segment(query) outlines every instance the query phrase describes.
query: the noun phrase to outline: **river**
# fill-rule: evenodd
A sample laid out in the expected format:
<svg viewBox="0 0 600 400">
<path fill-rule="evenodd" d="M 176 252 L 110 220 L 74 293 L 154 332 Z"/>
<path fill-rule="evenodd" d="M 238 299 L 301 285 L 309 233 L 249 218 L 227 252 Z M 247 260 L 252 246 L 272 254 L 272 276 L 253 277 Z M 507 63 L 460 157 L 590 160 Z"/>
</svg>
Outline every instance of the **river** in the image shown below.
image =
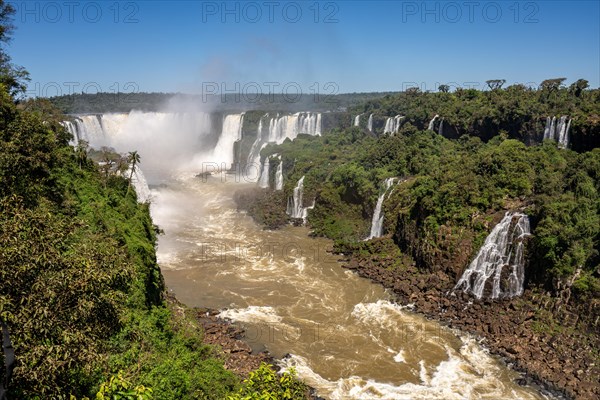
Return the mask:
<svg viewBox="0 0 600 400">
<path fill-rule="evenodd" d="M 285 367 L 295 367 L 300 377 L 317 390 L 319 395 L 329 399 L 518 399 L 541 399 L 545 397 L 531 388 L 521 387 L 513 382 L 518 375 L 489 354 L 474 339 L 442 326 L 392 302 L 389 294 L 381 287 L 341 267 L 336 256 L 326 252 L 332 245 L 330 240 L 309 238 L 307 228 L 289 226 L 277 231 L 264 230 L 245 214 L 237 211 L 233 198 L 234 191 L 251 186 L 228 177 L 201 179 L 190 173 L 180 173 L 153 190 L 152 217 L 165 233 L 159 238 L 158 259 L 167 285 L 184 304 L 223 310 L 221 314 L 246 328 L 248 343 L 256 350 L 268 349 L 277 359 L 289 354 L 281 363 Z"/>
</svg>

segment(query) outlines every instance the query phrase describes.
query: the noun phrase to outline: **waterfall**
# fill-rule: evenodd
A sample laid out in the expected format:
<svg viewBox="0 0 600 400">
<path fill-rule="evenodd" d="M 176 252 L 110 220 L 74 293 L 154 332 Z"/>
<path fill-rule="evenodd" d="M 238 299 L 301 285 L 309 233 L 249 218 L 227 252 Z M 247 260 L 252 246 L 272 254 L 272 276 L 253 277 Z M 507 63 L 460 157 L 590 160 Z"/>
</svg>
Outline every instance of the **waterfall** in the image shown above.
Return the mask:
<svg viewBox="0 0 600 400">
<path fill-rule="evenodd" d="M 360 121 L 360 114 L 356 116 L 355 115 L 354 122 L 353 126 L 358 127 L 359 127 Z"/>
<path fill-rule="evenodd" d="M 290 115 L 280 116 L 279 114 L 275 117 L 270 119 L 269 126 L 268 142 L 280 144 L 287 138 L 293 140 L 300 134 L 307 134 L 313 136 L 320 136 L 322 131 L 321 124 L 321 113 L 305 112 L 301 112 Z"/>
<path fill-rule="evenodd" d="M 305 223 L 308 215 L 308 210 L 313 209 L 316 203 L 313 201 L 312 205 L 307 207 L 303 207 L 303 192 L 304 186 L 303 184 L 305 176 L 302 176 L 297 183 L 297 184 L 293 191 L 293 197 L 288 197 L 288 203 L 286 213 L 292 218 L 302 218 Z"/>
<path fill-rule="evenodd" d="M 543 139 L 546 140 L 551 138 L 551 119 L 552 118 L 548 117 L 546 119 L 546 124 L 543 136 Z"/>
<path fill-rule="evenodd" d="M 224 117 L 221 134 L 217 143 L 213 151 L 213 160 L 226 168 L 231 167 L 235 160 L 234 147 L 234 143 L 242 139 L 242 132 L 244 113 L 239 114 L 231 114 Z"/>
<path fill-rule="evenodd" d="M 133 175 L 131 177 L 131 184 L 134 189 L 136 193 L 138 202 L 143 203 L 150 201 L 151 197 L 151 193 L 149 188 L 145 177 L 140 167 L 136 165 Z M 131 171 L 130 167 L 124 175 L 129 178 Z"/>
<path fill-rule="evenodd" d="M 262 145 L 263 137 L 263 119 L 269 115 L 265 114 L 264 116 L 260 118 L 257 130 L 257 134 L 256 139 L 253 144 L 250 150 L 247 161 L 247 166 L 254 166 L 258 167 L 260 163 L 260 151 L 264 148 L 266 144 Z"/>
<path fill-rule="evenodd" d="M 270 184 L 270 175 L 269 177 L 270 171 L 269 172 L 270 164 L 270 158 L 266 156 L 262 166 L 261 173 L 258 183 L 259 187 L 264 189 L 269 188 Z"/>
<path fill-rule="evenodd" d="M 390 117 L 386 119 L 386 125 L 385 123 L 384 133 L 397 133 L 400 127 L 401 121 L 405 117 L 398 115 L 397 114 L 394 118 Z"/>
<path fill-rule="evenodd" d="M 384 129 L 384 133 L 391 133 L 393 130 L 393 124 L 392 120 L 394 120 L 390 117 L 386 119 L 386 123 Z"/>
<path fill-rule="evenodd" d="M 439 129 L 438 128 L 438 133 L 441 135 L 443 135 L 443 128 L 444 122 L 444 118 L 442 118 L 440 122 Z"/>
<path fill-rule="evenodd" d="M 109 144 L 101 123 L 102 115 L 83 115 L 75 118 L 75 131 L 77 135 L 77 142 L 84 140 L 88 142 L 93 147 L 99 148 Z"/>
<path fill-rule="evenodd" d="M 385 196 L 396 178 L 389 178 L 384 181 L 383 190 L 379 196 L 373 216 L 372 220 L 371 231 L 368 239 L 370 239 L 382 236 L 383 232 L 383 222 L 384 216 L 381 212 Z"/>
<path fill-rule="evenodd" d="M 555 135 L 556 139 L 559 148 L 566 148 L 568 144 L 568 142 L 564 139 L 568 138 L 567 131 L 569 125 L 570 127 L 570 119 L 567 123 L 567 120 L 566 122 L 567 116 L 562 116 L 557 127 Z"/>
<path fill-rule="evenodd" d="M 373 132 L 373 114 L 370 114 L 368 119 L 367 128 L 370 132 Z"/>
<path fill-rule="evenodd" d="M 544 140 L 552 140 L 558 143 L 558 148 L 567 148 L 569 143 L 569 131 L 572 119 L 567 120 L 568 116 L 561 116 L 557 123 L 556 117 L 547 117 L 543 137 Z"/>
<path fill-rule="evenodd" d="M 164 173 L 175 168 L 188 168 L 197 170 L 199 162 L 212 161 L 214 147 L 218 137 L 214 134 L 211 115 L 202 112 L 177 113 L 132 111 L 128 113 L 111 113 L 95 115 L 80 115 L 73 118 L 72 122 L 74 126 L 78 141 L 84 140 L 89 143 L 91 148 L 99 149 L 104 146 L 108 146 L 121 153 L 136 151 L 141 155 L 143 161 L 145 174 L 151 181 Z M 233 143 L 229 152 L 233 158 Z"/>
<path fill-rule="evenodd" d="M 501 222 L 495 226 L 476 256 L 455 286 L 454 290 L 461 289 L 474 295 L 479 299 L 483 298 L 486 288 L 491 285 L 491 298 L 514 297 L 523 294 L 524 274 L 524 238 L 530 235 L 529 219 L 525 214 L 519 213 L 507 212 Z"/>
<path fill-rule="evenodd" d="M 559 141 L 559 147 L 563 148 L 567 148 L 570 140 L 569 133 L 570 128 L 572 120 L 570 118 L 567 124 L 565 133 Z"/>
<path fill-rule="evenodd" d="M 69 121 L 64 121 L 60 123 L 73 137 L 74 138 L 69 141 L 70 146 L 77 147 L 79 143 L 79 139 L 76 126 L 73 122 Z"/>
<path fill-rule="evenodd" d="M 282 167 L 283 163 L 281 159 L 281 156 L 279 156 L 279 163 L 276 172 L 276 179 L 275 190 L 283 190 L 283 178 Z"/>
<path fill-rule="evenodd" d="M 281 144 L 287 139 L 294 140 L 300 134 L 307 134 L 313 136 L 320 136 L 322 131 L 322 118 L 321 113 L 305 112 L 300 112 L 294 114 L 281 116 L 278 114 L 269 120 L 268 129 L 268 134 L 264 134 L 263 118 L 267 118 L 269 114 L 266 114 L 260 119 L 257 131 L 257 137 L 251 148 L 247 161 L 248 165 L 254 165 L 258 166 L 260 162 L 260 151 L 269 143 Z M 259 186 L 264 188 L 265 183 L 260 183 L 263 178 L 263 173 L 259 179 Z M 261 168 L 263 171 L 265 167 L 264 163 Z"/>
<path fill-rule="evenodd" d="M 439 117 L 440 116 L 436 114 L 430 121 L 428 126 L 428 130 L 433 130 L 434 128 L 434 123 Z"/>
</svg>

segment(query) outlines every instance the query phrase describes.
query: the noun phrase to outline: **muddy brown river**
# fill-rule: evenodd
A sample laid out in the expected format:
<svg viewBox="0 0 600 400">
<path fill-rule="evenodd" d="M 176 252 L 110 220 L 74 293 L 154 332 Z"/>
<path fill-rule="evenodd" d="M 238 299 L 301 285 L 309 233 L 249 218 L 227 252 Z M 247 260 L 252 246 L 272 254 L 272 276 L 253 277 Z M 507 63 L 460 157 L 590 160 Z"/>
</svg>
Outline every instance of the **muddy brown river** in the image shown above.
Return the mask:
<svg viewBox="0 0 600 400">
<path fill-rule="evenodd" d="M 474 339 L 444 327 L 392 302 L 384 289 L 340 266 L 335 255 L 327 253 L 331 241 L 310 238 L 308 229 L 290 226 L 277 231 L 264 230 L 245 214 L 237 211 L 232 198 L 234 191 L 251 185 L 214 177 L 204 181 L 189 174 L 180 174 L 153 191 L 152 213 L 154 220 L 166 233 L 159 238 L 158 259 L 168 287 L 187 305 L 222 309 L 221 315 L 244 326 L 249 344 L 258 350 L 267 349 L 277 358 L 290 354 L 282 363 L 283 367 L 295 367 L 300 377 L 317 390 L 319 395 L 329 399 L 541 399 L 545 397 L 531 388 L 521 387 L 513 382 L 518 375 L 489 354 Z"/>
</svg>

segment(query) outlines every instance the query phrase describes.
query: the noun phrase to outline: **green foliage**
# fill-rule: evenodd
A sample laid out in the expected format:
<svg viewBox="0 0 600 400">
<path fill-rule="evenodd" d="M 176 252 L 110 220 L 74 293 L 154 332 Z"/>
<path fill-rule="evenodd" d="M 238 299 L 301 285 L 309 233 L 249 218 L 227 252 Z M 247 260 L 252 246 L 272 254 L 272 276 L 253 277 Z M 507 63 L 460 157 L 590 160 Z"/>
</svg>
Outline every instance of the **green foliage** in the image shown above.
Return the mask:
<svg viewBox="0 0 600 400">
<path fill-rule="evenodd" d="M 96 400 L 148 400 L 152 399 L 152 389 L 142 385 L 134 386 L 122 376 L 121 370 L 116 376 L 112 375 L 107 382 L 103 382 L 100 386 L 100 389 L 96 395 Z"/>
<path fill-rule="evenodd" d="M 11 36 L 14 29 L 12 22 L 13 15 L 15 14 L 15 9 L 13 5 L 2 0 L 0 0 L 0 47 L 0 75 L 0 83 L 11 96 L 18 96 L 23 94 L 26 89 L 26 84 L 29 80 L 29 73 L 23 67 L 15 65 L 11 63 L 11 57 L 6 53 L 2 47 L 11 40 Z"/>
<path fill-rule="evenodd" d="M 164 285 L 155 257 L 156 228 L 150 218 L 148 204 L 137 204 L 135 192 L 128 192 L 128 181 L 111 170 L 101 172 L 87 157 L 88 151 L 85 146 L 75 149 L 68 146 L 68 135 L 60 124 L 60 113 L 43 103 L 29 103 L 17 109 L 6 92 L 0 92 L 0 240 L 0 314 L 9 326 L 18 364 L 8 388 L 10 398 L 61 398 L 68 394 L 81 398 L 99 392 L 99 398 L 148 398 L 152 387 L 154 397 L 164 399 L 194 398 L 203 399 L 222 399 L 238 387 L 239 379 L 225 369 L 211 347 L 202 344 L 202 331 L 191 317 L 177 317 L 162 297 Z M 119 160 L 120 156 L 107 151 L 99 152 L 102 157 Z"/>
<path fill-rule="evenodd" d="M 383 180 L 393 176 L 401 178 L 384 202 L 384 232 L 392 236 L 402 251 L 413 256 L 419 267 L 438 268 L 446 258 L 457 274 L 466 266 L 453 264 L 452 258 L 467 250 L 473 256 L 491 229 L 492 215 L 500 215 L 506 209 L 525 208 L 532 219 L 533 236 L 529 246 L 530 265 L 528 272 L 530 281 L 552 289 L 580 268 L 584 271 L 575 285 L 581 299 L 598 296 L 600 224 L 600 153 L 598 149 L 582 154 L 558 149 L 554 143 L 528 147 L 520 141 L 500 135 L 485 143 L 477 138 L 464 136 L 457 140 L 449 140 L 431 131 L 412 131 L 376 139 L 365 135 L 355 127 L 331 132 L 321 137 L 304 137 L 264 149 L 265 154 L 280 154 L 284 163 L 285 195 L 290 196 L 297 180 L 305 175 L 305 206 L 316 198 L 316 207 L 309 211 L 308 220 L 315 235 L 326 236 L 340 242 L 360 241 L 367 237 L 377 197 Z M 476 98 L 488 95 L 475 91 L 457 95 Z"/>
<path fill-rule="evenodd" d="M 268 364 L 262 363 L 260 367 L 255 371 L 251 372 L 248 378 L 244 382 L 238 393 L 227 397 L 228 400 L 303 400 L 307 398 L 308 387 L 304 384 L 296 379 L 296 373 L 293 368 L 279 375 Z"/>
</svg>

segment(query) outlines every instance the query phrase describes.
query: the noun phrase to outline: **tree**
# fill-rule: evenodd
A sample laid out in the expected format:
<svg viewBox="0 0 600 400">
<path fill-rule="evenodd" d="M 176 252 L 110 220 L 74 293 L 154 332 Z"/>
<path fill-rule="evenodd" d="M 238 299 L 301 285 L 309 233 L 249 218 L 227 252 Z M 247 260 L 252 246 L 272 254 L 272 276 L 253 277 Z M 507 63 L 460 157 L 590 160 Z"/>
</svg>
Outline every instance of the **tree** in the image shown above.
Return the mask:
<svg viewBox="0 0 600 400">
<path fill-rule="evenodd" d="M 127 193 L 128 194 L 130 189 L 133 176 L 135 172 L 136 166 L 141 162 L 141 158 L 136 150 L 128 153 L 128 163 L 129 161 L 131 170 L 129 179 L 129 183 Z"/>
<path fill-rule="evenodd" d="M 25 92 L 27 85 L 26 83 L 30 80 L 28 72 L 23 67 L 12 64 L 10 56 L 4 51 L 3 45 L 11 41 L 11 35 L 14 30 L 12 23 L 12 18 L 15 12 L 14 8 L 10 3 L 6 3 L 4 0 L 0 0 L 0 83 L 4 85 L 12 97 L 17 97 Z"/>
<path fill-rule="evenodd" d="M 417 95 L 422 93 L 420 89 L 421 88 L 415 87 L 411 87 L 407 89 L 406 90 L 406 94 L 409 95 Z"/>
<path fill-rule="evenodd" d="M 450 88 L 448 85 L 444 84 L 443 84 L 438 87 L 438 90 L 443 93 L 448 93 Z"/>
<path fill-rule="evenodd" d="M 78 161 L 80 169 L 82 168 L 82 164 L 86 162 L 89 145 L 88 142 L 84 140 L 80 140 L 77 145 L 76 149 L 75 150 L 76 157 Z"/>
<path fill-rule="evenodd" d="M 541 82 L 540 87 L 542 90 L 546 90 L 550 92 L 557 91 L 565 80 L 567 79 L 565 78 L 554 78 L 552 79 L 548 79 Z"/>
<path fill-rule="evenodd" d="M 578 79 L 577 81 L 572 84 L 569 88 L 569 91 L 577 97 L 580 97 L 583 91 L 587 89 L 589 87 L 589 83 L 587 80 L 583 79 Z"/>
<path fill-rule="evenodd" d="M 497 79 L 493 80 L 490 80 L 486 81 L 486 83 L 491 90 L 494 90 L 499 89 L 503 86 L 506 81 L 505 79 Z"/>
</svg>

